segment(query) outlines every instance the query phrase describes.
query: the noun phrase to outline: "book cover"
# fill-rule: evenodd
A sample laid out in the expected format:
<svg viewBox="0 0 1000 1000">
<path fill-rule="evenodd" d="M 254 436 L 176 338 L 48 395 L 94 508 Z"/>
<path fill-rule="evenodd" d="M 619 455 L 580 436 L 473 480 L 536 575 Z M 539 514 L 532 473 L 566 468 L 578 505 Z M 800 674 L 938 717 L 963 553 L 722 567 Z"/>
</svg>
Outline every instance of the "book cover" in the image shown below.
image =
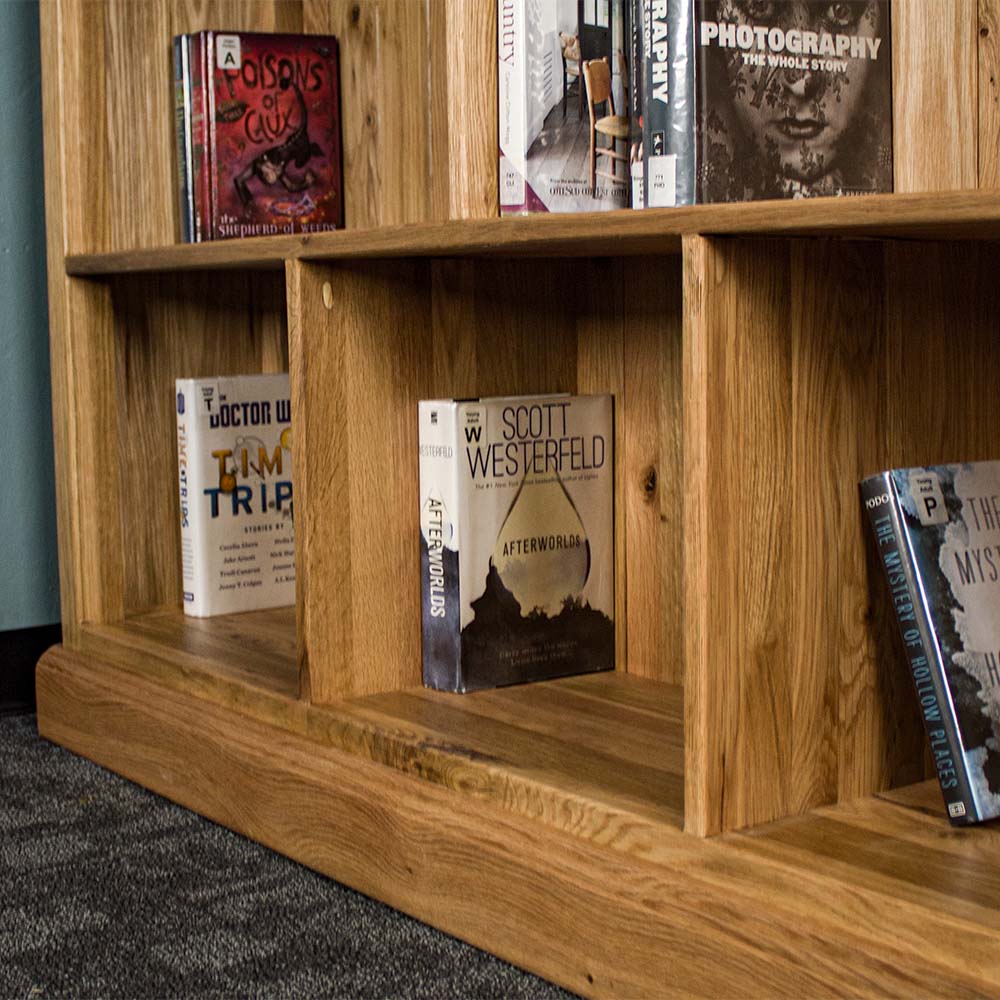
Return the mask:
<svg viewBox="0 0 1000 1000">
<path fill-rule="evenodd" d="M 177 441 L 184 612 L 201 617 L 295 604 L 291 412 L 288 374 L 277 374 L 176 380 Z"/>
<path fill-rule="evenodd" d="M 502 215 L 541 212 L 600 211 L 627 207 L 629 180 L 629 47 L 625 25 L 625 0 L 497 0 L 498 20 L 500 209 Z M 587 63 L 594 64 L 592 89 L 588 89 L 583 73 Z"/>
<path fill-rule="evenodd" d="M 209 149 L 207 177 L 210 189 L 212 239 L 263 235 L 317 232 L 344 227 L 338 54 L 337 39 L 331 36 L 208 32 L 204 34 Z"/>
<path fill-rule="evenodd" d="M 419 406 L 421 570 L 423 678 L 428 687 L 460 692 L 614 668 L 613 455 L 613 424 L 611 396 L 558 396 L 422 401 Z"/>
<path fill-rule="evenodd" d="M 653 149 L 647 137 L 647 203 L 682 204 L 867 194 L 893 190 L 890 0 L 846 0 L 837 4 L 815 0 L 643 0 L 651 6 L 652 59 L 645 112 L 652 119 Z M 662 185 L 649 179 L 665 171 Z M 662 152 L 654 137 L 663 131 Z M 649 158 L 663 155 L 657 165 Z"/>
<path fill-rule="evenodd" d="M 891 470 L 864 480 L 861 487 L 863 508 L 871 525 L 900 631 L 949 817 L 957 826 L 1000 816 L 1000 462 L 977 463 Z"/>
</svg>

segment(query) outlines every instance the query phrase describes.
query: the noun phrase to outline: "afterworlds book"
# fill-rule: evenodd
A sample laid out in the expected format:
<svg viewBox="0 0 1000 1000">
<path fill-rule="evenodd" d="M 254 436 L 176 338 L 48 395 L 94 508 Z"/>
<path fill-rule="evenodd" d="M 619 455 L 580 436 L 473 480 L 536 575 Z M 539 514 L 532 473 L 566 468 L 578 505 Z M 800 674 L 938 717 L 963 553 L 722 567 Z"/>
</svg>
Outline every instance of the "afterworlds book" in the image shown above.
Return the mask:
<svg viewBox="0 0 1000 1000">
<path fill-rule="evenodd" d="M 893 190 L 890 0 L 847 0 L 837 3 L 814 0 L 634 0 L 641 5 L 643 25 L 645 201 L 648 206 L 861 194 Z"/>
<path fill-rule="evenodd" d="M 183 579 L 183 605 L 185 613 L 200 617 L 289 605 L 295 602 L 291 412 L 288 374 L 176 380 L 176 399 L 179 501 Z"/>
<path fill-rule="evenodd" d="M 869 478 L 861 484 L 862 504 L 871 524 L 900 630 L 949 817 L 959 826 L 1000 816 L 1000 461 L 891 470 Z"/>
<path fill-rule="evenodd" d="M 419 437 L 423 675 L 426 686 L 451 691 L 466 691 L 614 668 L 613 471 L 613 425 L 611 396 L 559 396 L 424 401 L 419 404 Z"/>
</svg>

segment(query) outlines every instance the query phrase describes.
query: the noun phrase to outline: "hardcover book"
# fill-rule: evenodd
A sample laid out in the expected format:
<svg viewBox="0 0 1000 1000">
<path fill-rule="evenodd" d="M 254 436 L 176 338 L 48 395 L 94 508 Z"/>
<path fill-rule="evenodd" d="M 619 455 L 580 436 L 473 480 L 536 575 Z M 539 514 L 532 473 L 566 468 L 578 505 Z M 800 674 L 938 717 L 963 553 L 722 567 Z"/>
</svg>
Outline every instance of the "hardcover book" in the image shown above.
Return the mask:
<svg viewBox="0 0 1000 1000">
<path fill-rule="evenodd" d="M 498 17 L 500 214 L 596 211 L 627 207 L 629 182 L 629 47 L 625 23 L 625 0 L 497 0 Z"/>
<path fill-rule="evenodd" d="M 893 190 L 890 0 L 846 0 L 837 4 L 818 0 L 643 0 L 648 35 L 644 141 L 647 206 L 874 193 Z"/>
<path fill-rule="evenodd" d="M 177 441 L 184 612 L 197 618 L 295 604 L 291 413 L 288 374 L 176 380 Z"/>
<path fill-rule="evenodd" d="M 428 687 L 460 692 L 614 668 L 613 433 L 611 396 L 561 396 L 422 401 L 419 407 L 420 493 L 423 680 Z"/>
<path fill-rule="evenodd" d="M 181 38 L 179 53 L 186 53 L 187 91 L 190 96 L 188 123 L 191 201 L 194 213 L 193 238 L 207 239 L 314 232 L 342 228 L 344 222 L 337 38 L 330 36 L 207 31 Z"/>
<path fill-rule="evenodd" d="M 863 508 L 868 516 L 884 570 L 949 817 L 959 826 L 1000 816 L 1000 461 L 891 470 L 864 480 L 861 486 Z"/>
</svg>

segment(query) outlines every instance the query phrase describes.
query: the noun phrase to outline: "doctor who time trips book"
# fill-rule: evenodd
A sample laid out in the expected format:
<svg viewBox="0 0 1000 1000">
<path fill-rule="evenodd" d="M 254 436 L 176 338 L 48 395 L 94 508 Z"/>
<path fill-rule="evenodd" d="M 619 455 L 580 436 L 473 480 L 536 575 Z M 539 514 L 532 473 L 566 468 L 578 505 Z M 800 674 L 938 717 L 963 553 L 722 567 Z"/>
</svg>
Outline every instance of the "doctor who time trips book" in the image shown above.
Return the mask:
<svg viewBox="0 0 1000 1000">
<path fill-rule="evenodd" d="M 288 374 L 176 380 L 177 438 L 184 612 L 197 618 L 295 604 L 295 587 L 290 393 Z"/>
<path fill-rule="evenodd" d="M 861 483 L 862 503 L 870 523 L 887 581 L 949 817 L 958 826 L 1000 816 L 1000 461 L 891 470 L 869 478 Z"/>
<path fill-rule="evenodd" d="M 611 396 L 556 396 L 424 401 L 419 404 L 419 437 L 423 674 L 426 686 L 459 692 L 614 668 L 613 423 Z"/>
</svg>

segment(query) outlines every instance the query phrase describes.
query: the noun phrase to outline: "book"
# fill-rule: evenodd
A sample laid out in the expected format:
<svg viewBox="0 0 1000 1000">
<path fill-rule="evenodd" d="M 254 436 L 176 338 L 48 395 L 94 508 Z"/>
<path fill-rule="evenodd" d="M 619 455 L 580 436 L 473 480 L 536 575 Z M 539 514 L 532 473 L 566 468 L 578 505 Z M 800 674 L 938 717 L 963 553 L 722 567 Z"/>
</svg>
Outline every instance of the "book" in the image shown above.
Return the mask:
<svg viewBox="0 0 1000 1000">
<path fill-rule="evenodd" d="M 191 235 L 194 240 L 324 231 L 344 227 L 338 47 L 334 36 L 205 31 L 175 38 L 175 52 L 187 65 L 186 131 L 189 136 Z"/>
<path fill-rule="evenodd" d="M 626 38 L 629 48 L 628 66 L 630 70 L 629 105 L 629 208 L 638 209 L 645 208 L 644 183 L 643 129 L 644 120 L 643 101 L 645 71 L 643 17 L 643 0 L 627 0 L 626 12 Z"/>
<path fill-rule="evenodd" d="M 612 399 L 609 395 L 583 396 L 545 396 L 423 401 L 419 405 L 419 450 L 423 680 L 428 687 L 461 692 L 614 668 L 613 451 Z"/>
<path fill-rule="evenodd" d="M 202 617 L 295 604 L 295 586 L 290 392 L 288 374 L 176 379 L 178 474 L 184 613 Z"/>
<path fill-rule="evenodd" d="M 629 180 L 628 90 L 629 86 L 628 43 L 625 30 L 625 0 L 496 0 L 498 15 L 499 176 L 501 215 L 552 212 L 600 211 L 627 207 Z M 585 78 L 585 64 L 593 65 L 593 87 L 588 88 Z"/>
<path fill-rule="evenodd" d="M 649 34 L 644 117 L 645 191 L 647 206 L 862 194 L 893 190 L 890 0 L 847 0 L 841 4 L 811 0 L 643 0 Z"/>
<path fill-rule="evenodd" d="M 1000 816 L 1000 461 L 976 463 L 890 470 L 866 479 L 861 484 L 862 505 L 870 523 L 885 574 L 948 814 L 953 824 L 964 825 Z"/>
<path fill-rule="evenodd" d="M 190 110 L 192 213 L 191 239 L 197 243 L 210 238 L 212 219 L 208 179 L 211 167 L 208 159 L 207 98 L 204 84 L 205 76 L 205 55 L 204 32 L 194 35 L 183 36 L 188 50 L 188 63 L 190 75 Z"/>
<path fill-rule="evenodd" d="M 175 109 L 175 138 L 178 179 L 178 210 L 180 237 L 182 242 L 190 242 L 193 238 L 193 216 L 194 212 L 191 119 L 191 78 L 188 60 L 189 50 L 184 35 L 173 38 L 174 87 Z"/>
</svg>

